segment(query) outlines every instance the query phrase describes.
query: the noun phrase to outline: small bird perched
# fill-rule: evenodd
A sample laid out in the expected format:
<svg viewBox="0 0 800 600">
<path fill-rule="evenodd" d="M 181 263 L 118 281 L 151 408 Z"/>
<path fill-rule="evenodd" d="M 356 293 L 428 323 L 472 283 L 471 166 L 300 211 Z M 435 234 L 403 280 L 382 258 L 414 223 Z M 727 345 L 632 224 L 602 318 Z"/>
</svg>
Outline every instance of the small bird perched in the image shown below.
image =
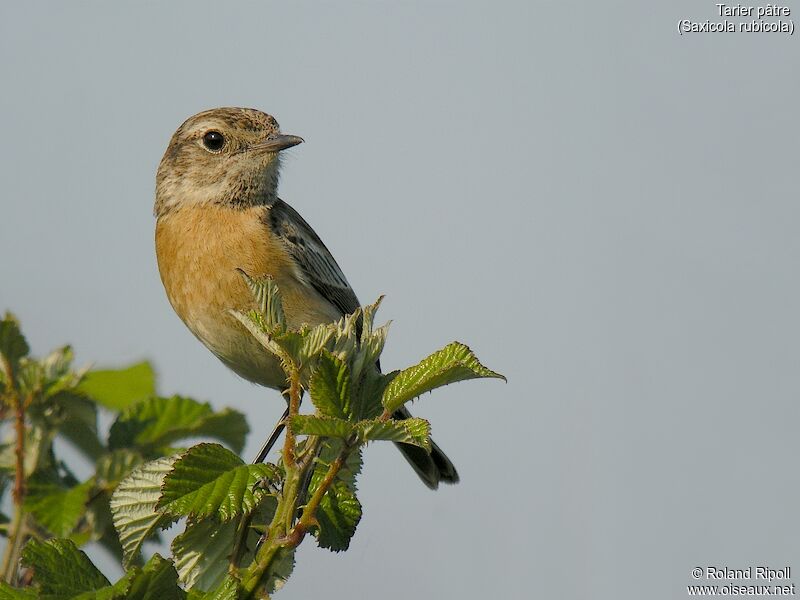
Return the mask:
<svg viewBox="0 0 800 600">
<path fill-rule="evenodd" d="M 191 332 L 226 365 L 246 380 L 281 391 L 287 382 L 279 363 L 228 311 L 245 311 L 256 307 L 251 294 L 240 274 L 240 270 L 252 277 L 270 276 L 279 288 L 288 327 L 297 328 L 304 323 L 311 326 L 334 321 L 358 308 L 360 303 L 335 260 L 316 233 L 296 211 L 277 196 L 281 151 L 304 142 L 300 137 L 282 134 L 275 118 L 252 108 L 219 108 L 199 113 L 186 120 L 174 134 L 158 168 L 154 213 L 157 220 L 155 236 L 157 259 L 161 278 L 172 307 Z M 455 467 L 434 442 L 430 454 L 415 446 L 399 443 L 398 447 L 426 485 L 434 490 L 440 482 L 454 483 L 459 480 Z M 410 414 L 403 408 L 393 416 L 406 419 Z"/>
</svg>

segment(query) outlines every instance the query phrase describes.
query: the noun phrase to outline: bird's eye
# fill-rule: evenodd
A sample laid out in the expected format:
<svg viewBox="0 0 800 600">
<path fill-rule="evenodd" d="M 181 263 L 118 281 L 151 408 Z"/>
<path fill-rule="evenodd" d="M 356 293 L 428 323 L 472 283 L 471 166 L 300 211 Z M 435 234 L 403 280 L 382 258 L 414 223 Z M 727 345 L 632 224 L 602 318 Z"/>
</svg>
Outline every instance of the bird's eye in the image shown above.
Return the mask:
<svg viewBox="0 0 800 600">
<path fill-rule="evenodd" d="M 217 152 L 221 150 L 225 144 L 225 138 L 219 131 L 212 130 L 205 133 L 202 139 L 204 147 L 208 150 L 213 152 Z"/>
</svg>

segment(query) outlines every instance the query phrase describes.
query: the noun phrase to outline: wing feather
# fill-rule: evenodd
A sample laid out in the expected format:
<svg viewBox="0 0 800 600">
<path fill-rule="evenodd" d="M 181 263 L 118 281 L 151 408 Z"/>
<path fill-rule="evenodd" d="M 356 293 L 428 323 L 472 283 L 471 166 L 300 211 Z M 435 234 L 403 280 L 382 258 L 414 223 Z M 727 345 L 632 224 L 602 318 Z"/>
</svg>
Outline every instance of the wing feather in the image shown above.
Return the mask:
<svg viewBox="0 0 800 600">
<path fill-rule="evenodd" d="M 359 306 L 359 301 L 339 266 L 330 252 L 308 223 L 291 206 L 279 199 L 269 207 L 265 219 L 272 232 L 282 241 L 298 267 L 298 276 L 300 280 L 312 287 L 343 314 L 353 313 Z"/>
</svg>

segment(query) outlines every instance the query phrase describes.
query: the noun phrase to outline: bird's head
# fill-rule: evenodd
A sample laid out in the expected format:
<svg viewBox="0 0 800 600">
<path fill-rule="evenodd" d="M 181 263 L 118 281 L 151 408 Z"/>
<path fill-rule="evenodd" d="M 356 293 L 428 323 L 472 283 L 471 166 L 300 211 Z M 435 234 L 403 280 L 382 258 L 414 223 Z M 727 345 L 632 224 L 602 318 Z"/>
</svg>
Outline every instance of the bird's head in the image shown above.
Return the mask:
<svg viewBox="0 0 800 600">
<path fill-rule="evenodd" d="M 237 108 L 219 108 L 202 112 L 187 119 L 174 134 L 160 163 L 157 174 L 155 213 L 159 217 L 181 207 L 209 204 L 226 204 L 234 206 L 249 206 L 274 201 L 278 183 L 281 151 L 301 143 L 303 138 L 281 134 L 277 121 L 271 116 L 255 109 Z"/>
</svg>

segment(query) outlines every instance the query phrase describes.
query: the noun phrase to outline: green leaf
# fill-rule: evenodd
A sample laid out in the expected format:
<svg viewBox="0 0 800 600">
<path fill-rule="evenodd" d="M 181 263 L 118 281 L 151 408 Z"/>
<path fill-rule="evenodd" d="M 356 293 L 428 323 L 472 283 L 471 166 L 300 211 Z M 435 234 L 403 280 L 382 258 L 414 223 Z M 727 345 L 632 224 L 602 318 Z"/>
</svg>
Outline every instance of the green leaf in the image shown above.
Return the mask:
<svg viewBox="0 0 800 600">
<path fill-rule="evenodd" d="M 325 347 L 334 334 L 334 328 L 329 324 L 322 324 L 313 328 L 303 327 L 298 331 L 289 330 L 271 337 L 272 343 L 278 346 L 282 351 L 279 355 L 290 357 L 293 364 L 297 365 L 301 370 L 305 370 Z"/>
<path fill-rule="evenodd" d="M 358 345 L 358 341 L 357 332 L 361 322 L 362 316 L 362 309 L 358 308 L 351 314 L 345 315 L 333 324 L 335 330 L 332 354 L 343 360 L 348 360 L 354 353 Z"/>
<path fill-rule="evenodd" d="M 71 368 L 74 358 L 74 354 L 70 346 L 64 346 L 55 350 L 39 361 L 46 381 L 46 386 L 45 395 L 49 397 L 62 391 L 74 388 L 80 381 L 83 375 L 81 372 L 73 372 Z"/>
<path fill-rule="evenodd" d="M 211 590 L 220 586 L 227 575 L 230 556 L 233 550 L 234 539 L 241 517 L 237 517 L 229 521 L 220 523 L 212 519 L 205 519 L 188 523 L 185 531 L 173 540 L 171 548 L 180 580 L 188 589 Z M 252 559 L 260 534 L 251 529 L 248 535 L 247 545 L 249 552 L 245 553 L 244 564 Z"/>
<path fill-rule="evenodd" d="M 7 311 L 2 321 L 0 319 L 0 367 L 0 371 L 4 371 L 8 370 L 13 374 L 16 372 L 20 359 L 28 355 L 30 349 L 26 340 L 21 331 L 19 322 L 15 316 Z"/>
<path fill-rule="evenodd" d="M 411 417 L 403 420 L 393 420 L 385 421 L 375 420 L 359 422 L 357 426 L 360 439 L 364 441 L 377 440 L 384 440 L 412 444 L 420 447 L 430 452 L 431 448 L 430 433 L 430 423 L 424 419 Z"/>
<path fill-rule="evenodd" d="M 286 324 L 281 297 L 277 285 L 272 278 L 268 276 L 261 278 L 251 278 L 243 269 L 238 269 L 249 288 L 259 308 L 259 312 L 263 316 L 264 320 L 263 324 L 266 332 L 271 334 L 277 331 L 284 331 L 286 328 Z"/>
<path fill-rule="evenodd" d="M 347 550 L 351 539 L 361 518 L 362 512 L 361 506 L 353 490 L 344 481 L 335 481 L 331 486 L 320 504 L 316 514 L 320 527 L 316 533 L 319 546 L 336 552 Z"/>
<path fill-rule="evenodd" d="M 262 346 L 270 352 L 278 357 L 282 364 L 286 365 L 291 364 L 286 361 L 289 359 L 281 346 L 276 344 L 272 336 L 270 327 L 262 315 L 256 311 L 250 311 L 246 313 L 234 310 L 229 310 L 228 313 L 238 320 Z"/>
<path fill-rule="evenodd" d="M 37 473 L 29 481 L 27 494 L 24 501 L 24 508 L 32 514 L 38 524 L 56 537 L 66 537 L 74 530 L 85 511 L 86 504 L 89 499 L 89 494 L 95 485 L 92 479 L 73 487 L 66 487 L 57 478 L 43 474 Z"/>
<path fill-rule="evenodd" d="M 185 598 L 185 592 L 179 588 L 177 581 L 178 577 L 176 570 L 170 561 L 163 558 L 158 554 L 154 554 L 143 569 L 136 568 L 129 588 L 124 596 L 119 596 L 120 600 L 177 600 Z"/>
<path fill-rule="evenodd" d="M 370 363 L 362 372 L 357 384 L 351 388 L 352 404 L 352 412 L 354 417 L 360 420 L 376 418 L 384 411 L 381 401 L 383 392 L 396 373 L 382 374 L 374 364 Z"/>
<path fill-rule="evenodd" d="M 382 400 L 383 405 L 388 412 L 393 412 L 410 400 L 438 387 L 459 381 L 477 378 L 499 378 L 505 380 L 505 377 L 483 366 L 467 346 L 458 342 L 453 342 L 442 349 L 430 355 L 419 363 L 400 372 L 385 389 Z"/>
<path fill-rule="evenodd" d="M 53 539 L 44 542 L 32 537 L 22 551 L 22 565 L 34 569 L 34 582 L 39 589 L 41 598 L 71 598 L 85 592 L 98 590 L 109 585 L 108 580 L 92 563 L 85 553 L 79 550 L 71 540 Z"/>
<path fill-rule="evenodd" d="M 342 440 L 332 438 L 324 441 L 317 459 L 317 463 L 312 478 L 312 487 L 314 490 L 324 476 L 331 463 L 340 453 L 343 446 Z M 362 463 L 361 448 L 355 448 L 349 452 L 345 463 L 340 469 L 337 479 L 343 481 L 349 485 L 355 494 L 356 488 L 356 479 L 361 470 Z"/>
<path fill-rule="evenodd" d="M 228 409 L 215 413 L 208 403 L 201 403 L 186 397 L 174 396 L 170 398 L 153 397 L 128 408 L 121 413 L 111 428 L 109 436 L 109 446 L 113 449 L 127 447 L 143 447 L 149 450 L 162 448 L 178 440 L 193 437 L 205 436 L 215 438 L 228 444 L 239 453 L 243 447 L 245 438 L 249 430 L 243 415 L 236 411 Z"/>
<path fill-rule="evenodd" d="M 309 329 L 301 329 L 303 336 L 303 343 L 300 349 L 299 360 L 301 367 L 306 367 L 312 363 L 312 360 L 317 358 L 323 350 L 327 347 L 335 332 L 335 328 L 330 323 L 324 323 Z"/>
<path fill-rule="evenodd" d="M 135 469 L 130 475 L 120 482 L 112 496 L 110 503 L 114 524 L 123 547 L 124 557 L 123 567 L 128 568 L 137 555 L 145 539 L 158 529 L 172 522 L 171 518 L 156 512 L 156 505 L 161 495 L 161 487 L 166 476 L 179 456 L 172 456 L 151 461 Z"/>
<path fill-rule="evenodd" d="M 90 541 L 95 541 L 108 551 L 121 564 L 123 557 L 123 550 L 113 524 L 113 518 L 109 504 L 112 492 L 105 490 L 101 490 L 92 496 L 86 507 L 84 517 L 81 522 L 79 530 L 73 533 L 70 537 L 78 546 L 82 546 Z"/>
<path fill-rule="evenodd" d="M 206 593 L 196 589 L 190 590 L 187 596 L 188 600 L 239 600 L 241 590 L 238 581 L 231 576 L 227 576 L 223 582 L 215 589 Z"/>
<path fill-rule="evenodd" d="M 340 470 L 334 483 L 322 500 L 316 514 L 320 527 L 314 531 L 319 546 L 336 551 L 346 550 L 361 517 L 361 506 L 356 496 L 356 477 L 361 467 L 361 449 L 354 449 L 349 454 L 345 463 Z M 324 441 L 309 487 L 309 495 L 313 494 L 325 476 L 331 462 L 341 453 L 342 441 L 333 439 Z"/>
<path fill-rule="evenodd" d="M 348 365 L 338 358 L 327 352 L 322 352 L 310 381 L 309 390 L 313 404 L 323 416 L 346 419 L 350 416 L 350 374 Z"/>
<path fill-rule="evenodd" d="M 31 588 L 23 589 L 15 588 L 3 582 L 0 582 L 0 600 L 37 600 L 39 597 L 36 592 L 30 589 Z"/>
<path fill-rule="evenodd" d="M 24 357 L 19 359 L 14 369 L 14 375 L 17 383 L 17 387 L 22 395 L 37 399 L 42 396 L 41 392 L 46 386 L 44 371 L 39 361 L 30 357 Z M 2 367 L 4 358 L 0 354 L 0 367 Z M 3 367 L 0 372 L 4 371 L 6 367 Z"/>
<path fill-rule="evenodd" d="M 77 389 L 82 393 L 108 408 L 115 410 L 122 410 L 146 398 L 155 394 L 155 375 L 151 365 L 145 361 L 133 365 L 127 368 L 115 370 L 105 370 L 89 371 L 84 377 Z"/>
<path fill-rule="evenodd" d="M 97 432 L 97 405 L 85 397 L 70 391 L 65 390 L 57 393 L 47 401 L 52 405 L 58 406 L 64 416 L 63 421 L 57 426 L 60 434 L 68 440 L 86 456 L 92 460 L 96 459 L 107 451 L 103 443 L 99 438 Z"/>
<path fill-rule="evenodd" d="M 35 470 L 44 470 L 51 466 L 53 457 L 49 449 L 56 432 L 45 427 L 39 422 L 33 421 L 30 427 L 26 427 L 24 438 L 24 446 L 26 450 L 24 457 L 24 475 L 29 478 Z M 15 444 L 0 444 L 0 470 L 11 474 L 15 471 L 16 461 Z M 26 451 L 35 448 L 42 448 L 43 452 Z"/>
<path fill-rule="evenodd" d="M 107 489 L 113 490 L 119 482 L 129 475 L 133 470 L 144 462 L 144 460 L 140 453 L 134 450 L 126 449 L 118 449 L 99 458 L 96 463 L 95 468 L 95 476 L 99 485 L 101 485 Z"/>
<path fill-rule="evenodd" d="M 278 469 L 272 464 L 246 464 L 236 455 L 219 444 L 204 443 L 192 447 L 180 457 L 164 480 L 161 497 L 156 508 L 176 517 L 187 516 L 198 518 L 216 516 L 224 522 L 239 515 L 251 513 L 268 491 L 258 484 L 265 479 L 277 479 Z"/>
<path fill-rule="evenodd" d="M 195 427 L 193 435 L 197 436 L 215 438 L 226 443 L 237 453 L 241 453 L 244 447 L 246 438 L 250 430 L 245 417 L 241 412 L 228 408 L 226 408 L 221 411 L 213 413 L 204 419 L 202 423 Z"/>
<path fill-rule="evenodd" d="M 353 424 L 342 419 L 327 417 L 322 417 L 311 415 L 294 415 L 290 421 L 290 425 L 294 434 L 299 435 L 314 435 L 326 437 L 344 438 L 345 439 L 351 436 L 355 430 Z"/>
<path fill-rule="evenodd" d="M 359 342 L 358 352 L 353 356 L 352 363 L 352 370 L 354 378 L 360 378 L 363 371 L 367 368 L 371 368 L 376 362 L 383 349 L 388 332 L 389 325 L 388 323 L 377 329 L 373 327 L 375 315 L 383 299 L 382 295 L 375 303 L 362 307 L 363 318 L 361 322 L 361 332 Z"/>
<path fill-rule="evenodd" d="M 293 571 L 295 562 L 295 548 L 290 549 L 283 547 L 277 550 L 276 555 L 267 574 L 265 589 L 267 593 L 271 594 L 281 589 Z"/>
<path fill-rule="evenodd" d="M 177 573 L 171 562 L 163 558 L 158 554 L 154 554 L 143 568 L 133 567 L 124 576 L 112 586 L 105 587 L 94 592 L 90 592 L 77 596 L 72 600 L 182 600 L 186 598 L 186 594 L 177 584 Z"/>
</svg>

